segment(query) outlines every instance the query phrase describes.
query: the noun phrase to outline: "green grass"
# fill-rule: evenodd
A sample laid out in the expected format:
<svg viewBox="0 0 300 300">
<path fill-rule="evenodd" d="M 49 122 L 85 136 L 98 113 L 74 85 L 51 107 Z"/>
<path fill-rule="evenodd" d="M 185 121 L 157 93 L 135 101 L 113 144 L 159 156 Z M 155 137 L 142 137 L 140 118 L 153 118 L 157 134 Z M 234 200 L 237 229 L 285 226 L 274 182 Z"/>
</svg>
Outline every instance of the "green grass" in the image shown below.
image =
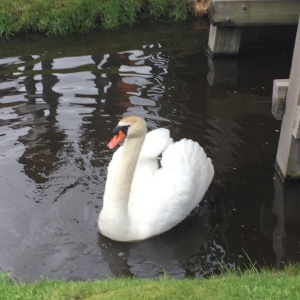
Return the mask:
<svg viewBox="0 0 300 300">
<path fill-rule="evenodd" d="M 50 0 L 0 0 L 0 37 L 6 37 L 29 32 L 33 32 L 44 33 L 48 35 L 62 35 L 74 31 L 81 32 L 85 32 L 101 26 L 111 29 L 115 29 L 124 24 L 133 24 L 142 16 L 152 19 L 181 20 L 187 18 L 187 2 L 184 0 Z"/>
<path fill-rule="evenodd" d="M 207 300 L 230 299 L 273 299 L 300 299 L 300 266 L 289 266 L 283 271 L 260 270 L 259 272 L 254 269 L 242 273 L 238 272 L 230 272 L 225 275 L 202 280 L 196 279 L 189 279 L 177 280 L 164 277 L 158 280 L 121 278 L 119 279 L 110 279 L 102 281 L 80 281 L 76 282 L 58 281 L 39 281 L 35 283 L 15 283 L 9 280 L 7 276 L 3 275 L 0 279 L 0 299 L 42 300 L 71 299 L 77 300 L 86 299 L 108 299 L 112 300 L 129 299 L 203 299 Z"/>
</svg>

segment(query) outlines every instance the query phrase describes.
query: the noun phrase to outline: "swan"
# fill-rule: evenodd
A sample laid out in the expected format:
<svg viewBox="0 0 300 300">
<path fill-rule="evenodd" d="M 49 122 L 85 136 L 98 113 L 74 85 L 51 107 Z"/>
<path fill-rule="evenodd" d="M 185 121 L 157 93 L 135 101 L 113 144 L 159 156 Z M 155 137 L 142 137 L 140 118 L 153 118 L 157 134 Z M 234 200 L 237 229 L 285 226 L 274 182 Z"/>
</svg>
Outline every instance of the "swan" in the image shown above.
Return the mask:
<svg viewBox="0 0 300 300">
<path fill-rule="evenodd" d="M 147 133 L 147 127 L 144 119 L 136 116 L 128 116 L 120 120 L 117 126 L 113 131 L 114 136 L 107 146 L 111 149 L 115 148 L 123 139 L 125 144 L 117 149 L 109 163 L 102 207 L 99 217 L 98 224 L 101 234 L 115 241 L 128 242 L 143 240 L 160 234 L 170 229 L 185 219 L 202 199 L 211 182 L 214 175 L 214 170 L 211 159 L 207 157 L 203 149 L 198 143 L 188 139 L 183 139 L 177 142 L 173 142 L 169 130 L 162 128 L 156 129 Z M 159 158 L 161 154 L 161 159 L 159 167 Z"/>
</svg>

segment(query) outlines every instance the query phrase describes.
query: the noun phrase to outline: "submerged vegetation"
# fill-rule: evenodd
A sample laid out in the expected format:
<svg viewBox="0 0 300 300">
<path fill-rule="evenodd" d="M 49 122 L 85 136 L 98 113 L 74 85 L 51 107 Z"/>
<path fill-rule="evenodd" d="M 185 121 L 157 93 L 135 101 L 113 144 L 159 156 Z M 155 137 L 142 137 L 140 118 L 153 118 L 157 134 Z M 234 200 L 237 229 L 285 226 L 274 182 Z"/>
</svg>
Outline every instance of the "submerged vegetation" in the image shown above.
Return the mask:
<svg viewBox="0 0 300 300">
<path fill-rule="evenodd" d="M 33 283 L 20 283 L 10 280 L 8 276 L 0 276 L 0 291 L 1 299 L 19 299 L 26 300 L 45 299 L 49 300 L 60 299 L 75 299 L 79 300 L 84 299 L 151 299 L 204 299 L 208 300 L 227 299 L 300 299 L 300 266 L 289 266 L 283 271 L 262 270 L 259 272 L 254 269 L 249 270 L 244 273 L 236 272 L 230 272 L 223 276 L 200 280 L 198 279 L 189 279 L 177 280 L 164 277 L 158 280 L 144 279 L 132 279 L 128 278 L 112 279 L 101 281 L 80 281 L 76 282 L 60 281 L 50 281 L 46 280 Z"/>
<path fill-rule="evenodd" d="M 54 0 L 50 1 L 46 0 L 0 0 L 0 37 L 8 37 L 17 34 L 31 32 L 45 33 L 49 35 L 54 35 L 63 34 L 74 31 L 85 32 L 100 26 L 111 29 L 117 28 L 123 24 L 134 24 L 138 18 L 144 18 L 157 19 L 162 18 L 166 20 L 183 20 L 187 18 L 188 12 L 186 0 Z"/>
</svg>

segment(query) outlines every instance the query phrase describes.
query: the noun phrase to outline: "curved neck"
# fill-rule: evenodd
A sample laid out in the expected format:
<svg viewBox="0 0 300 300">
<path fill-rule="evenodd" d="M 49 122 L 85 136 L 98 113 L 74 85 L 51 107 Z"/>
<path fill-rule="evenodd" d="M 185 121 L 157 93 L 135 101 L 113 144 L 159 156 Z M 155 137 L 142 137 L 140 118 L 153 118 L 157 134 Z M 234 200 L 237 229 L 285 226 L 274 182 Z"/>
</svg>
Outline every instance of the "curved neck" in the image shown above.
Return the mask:
<svg viewBox="0 0 300 300">
<path fill-rule="evenodd" d="M 131 232 L 131 220 L 128 211 L 128 207 L 130 199 L 132 183 L 134 176 L 137 163 L 145 138 L 147 131 L 146 123 L 141 121 L 132 124 L 128 131 L 127 136 L 125 139 L 120 155 L 115 163 L 118 164 L 109 169 L 109 171 L 107 183 L 104 194 L 103 205 L 99 218 L 99 227 L 102 233 L 107 236 L 117 240 L 123 240 L 125 235 L 128 239 Z"/>
<path fill-rule="evenodd" d="M 116 175 L 113 181 L 113 185 L 112 186 L 113 192 L 110 196 L 111 199 L 108 201 L 118 201 L 119 203 L 123 203 L 127 206 L 129 199 L 131 186 L 136 166 L 139 155 L 145 138 L 145 135 L 137 138 L 127 138 L 125 139 L 121 155 L 118 166 L 117 165 Z"/>
</svg>

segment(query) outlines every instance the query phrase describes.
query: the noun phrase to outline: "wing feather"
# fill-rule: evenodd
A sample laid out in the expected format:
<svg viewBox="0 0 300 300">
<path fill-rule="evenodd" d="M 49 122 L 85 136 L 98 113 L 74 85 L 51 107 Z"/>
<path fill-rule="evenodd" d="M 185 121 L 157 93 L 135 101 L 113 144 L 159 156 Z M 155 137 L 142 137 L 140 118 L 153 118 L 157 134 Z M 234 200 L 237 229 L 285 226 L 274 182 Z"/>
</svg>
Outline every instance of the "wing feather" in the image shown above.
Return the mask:
<svg viewBox="0 0 300 300">
<path fill-rule="evenodd" d="M 141 228 L 145 233 L 150 229 L 152 233 L 155 227 L 157 233 L 165 231 L 173 227 L 187 217 L 192 210 L 202 199 L 213 177 L 214 171 L 211 161 L 206 155 L 202 147 L 197 143 L 186 139 L 185 139 L 170 145 L 163 154 L 161 162 L 162 167 L 156 171 L 148 182 L 147 189 L 144 193 L 143 201 L 140 197 L 141 205 L 140 203 L 141 219 L 144 221 L 140 224 Z"/>
</svg>

